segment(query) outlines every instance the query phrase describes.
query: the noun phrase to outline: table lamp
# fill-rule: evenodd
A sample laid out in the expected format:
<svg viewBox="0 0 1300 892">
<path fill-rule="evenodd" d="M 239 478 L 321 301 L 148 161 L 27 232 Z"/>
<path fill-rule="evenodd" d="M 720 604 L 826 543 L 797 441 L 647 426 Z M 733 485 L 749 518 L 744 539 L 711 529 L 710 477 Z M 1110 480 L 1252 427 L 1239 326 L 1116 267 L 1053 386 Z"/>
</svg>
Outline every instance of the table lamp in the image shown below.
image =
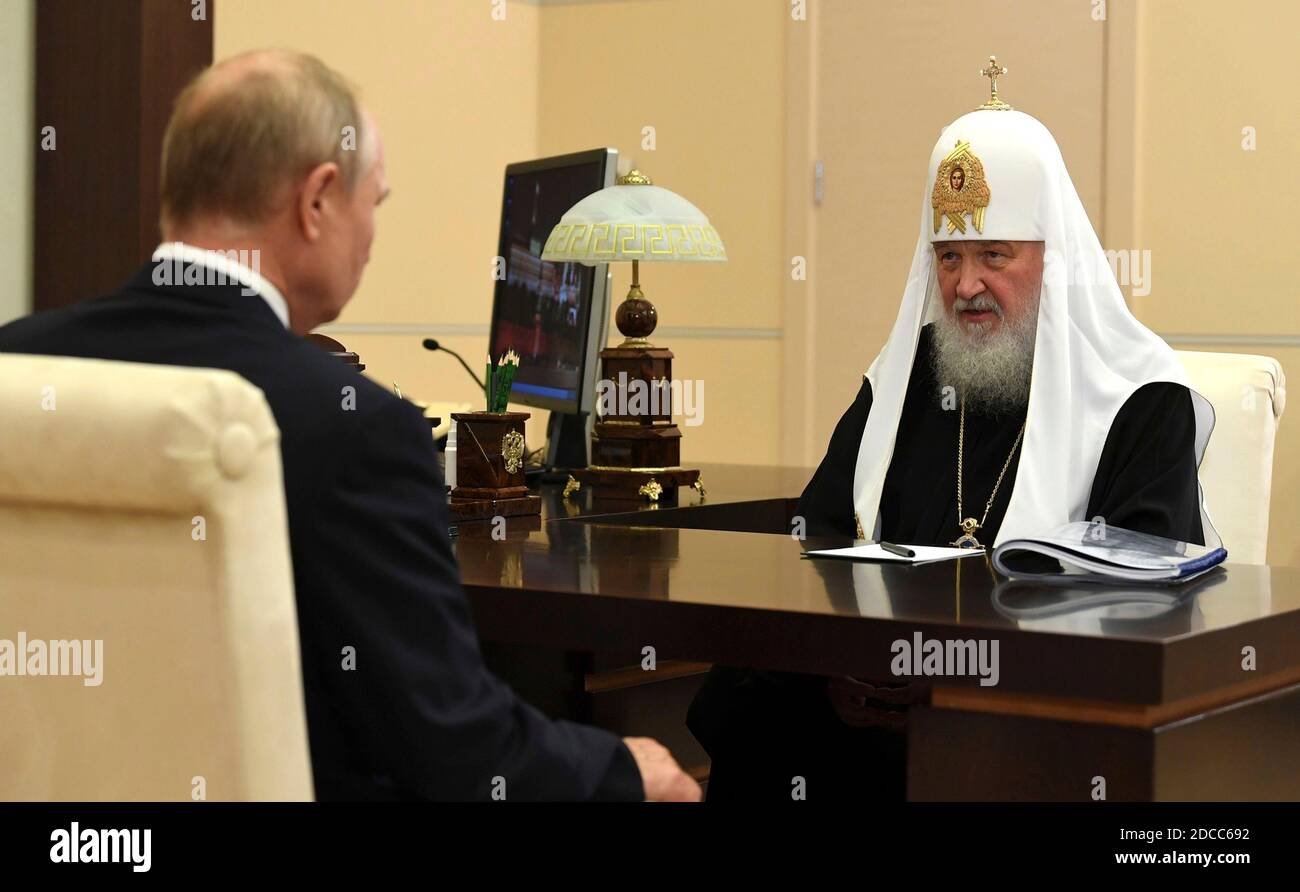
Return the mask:
<svg viewBox="0 0 1300 892">
<path fill-rule="evenodd" d="M 725 262 L 725 246 L 706 216 L 687 199 L 652 183 L 651 179 L 635 168 L 612 185 L 585 198 L 566 212 L 552 231 L 541 255 L 545 262 L 577 262 L 587 265 L 632 261 L 632 282 L 626 299 L 617 308 L 615 322 L 625 340 L 618 346 L 602 350 L 598 419 L 593 428 L 590 465 L 575 472 L 566 492 L 588 483 L 598 494 L 612 498 L 643 497 L 657 503 L 664 490 L 688 484 L 703 492 L 698 470 L 680 467 L 680 430 L 672 420 L 671 351 L 648 340 L 657 326 L 657 311 L 642 291 L 639 278 L 640 262 Z"/>
</svg>

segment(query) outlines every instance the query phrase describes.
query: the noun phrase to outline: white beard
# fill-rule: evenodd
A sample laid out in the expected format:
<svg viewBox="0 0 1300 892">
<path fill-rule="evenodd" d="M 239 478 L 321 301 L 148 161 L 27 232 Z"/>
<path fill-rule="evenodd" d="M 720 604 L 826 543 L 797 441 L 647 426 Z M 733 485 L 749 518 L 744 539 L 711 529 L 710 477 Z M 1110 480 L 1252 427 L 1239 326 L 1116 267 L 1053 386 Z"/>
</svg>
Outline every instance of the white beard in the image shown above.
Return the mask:
<svg viewBox="0 0 1300 892">
<path fill-rule="evenodd" d="M 1037 308 L 1022 314 L 1016 325 L 1007 324 L 1000 306 L 983 294 L 970 301 L 957 300 L 953 313 L 944 312 L 935 320 L 932 362 L 939 390 L 951 385 L 964 399 L 969 409 L 988 415 L 1016 414 L 1028 406 L 1037 324 Z M 957 310 L 973 306 L 978 309 L 993 309 L 1001 321 L 996 332 L 991 332 L 992 322 L 967 327 L 956 319 Z"/>
</svg>

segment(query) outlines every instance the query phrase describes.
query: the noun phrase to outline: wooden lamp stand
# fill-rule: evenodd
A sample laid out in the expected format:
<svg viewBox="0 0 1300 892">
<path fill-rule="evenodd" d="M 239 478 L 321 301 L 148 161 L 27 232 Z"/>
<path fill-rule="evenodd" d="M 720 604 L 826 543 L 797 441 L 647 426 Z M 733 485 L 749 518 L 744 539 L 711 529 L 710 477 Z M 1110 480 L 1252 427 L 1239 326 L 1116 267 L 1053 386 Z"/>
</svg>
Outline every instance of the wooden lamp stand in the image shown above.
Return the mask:
<svg viewBox="0 0 1300 892">
<path fill-rule="evenodd" d="M 625 338 L 621 345 L 601 350 L 601 380 L 613 390 L 600 402 L 609 410 L 593 426 L 590 465 L 585 469 L 574 469 L 570 489 L 588 485 L 599 499 L 646 499 L 657 503 L 664 492 L 682 486 L 693 486 L 703 493 L 699 470 L 680 467 L 680 444 L 683 433 L 672 420 L 671 369 L 673 354 L 668 348 L 654 346 L 647 340 L 657 325 L 657 310 L 642 292 L 639 283 L 639 262 L 633 259 L 631 290 L 616 310 L 616 325 Z"/>
</svg>

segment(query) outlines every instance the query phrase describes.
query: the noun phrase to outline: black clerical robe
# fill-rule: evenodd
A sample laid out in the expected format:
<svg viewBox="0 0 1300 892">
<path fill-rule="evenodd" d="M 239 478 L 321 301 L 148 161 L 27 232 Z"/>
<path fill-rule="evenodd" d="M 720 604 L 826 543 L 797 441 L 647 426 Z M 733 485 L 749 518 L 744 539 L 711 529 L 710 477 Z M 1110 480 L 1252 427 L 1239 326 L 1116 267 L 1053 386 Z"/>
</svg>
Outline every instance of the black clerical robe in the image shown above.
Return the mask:
<svg viewBox="0 0 1300 892">
<path fill-rule="evenodd" d="M 713 759 L 708 799 L 790 799 L 792 775 L 806 778 L 809 797 L 901 799 L 905 793 L 905 739 L 901 733 L 875 728 L 845 726 L 828 702 L 825 677 L 715 667 L 691 708 L 687 723 Z M 1106 440 L 1090 491 L 1087 518 L 1102 517 L 1111 525 L 1202 544 L 1195 451 L 1195 415 L 1189 391 L 1179 384 L 1153 383 L 1138 389 L 1119 411 Z M 932 326 L 926 326 L 921 334 L 881 500 L 881 539 L 898 543 L 948 545 L 961 534 L 956 499 L 959 411 L 944 406 L 932 365 Z M 994 417 L 967 408 L 965 426 L 962 516 L 980 519 L 989 510 L 977 538 L 990 548 L 1004 519 L 1019 462 L 1019 447 L 1012 453 L 1026 411 Z M 859 446 L 872 403 L 871 385 L 865 378 L 857 397 L 836 426 L 826 454 L 803 493 L 797 509 L 810 536 L 855 536 L 853 485 Z M 1011 454 L 1010 465 L 990 505 L 996 479 Z"/>
<path fill-rule="evenodd" d="M 1153 383 L 1138 389 L 1119 411 L 1105 442 L 1090 494 L 1086 519 L 1102 516 L 1108 525 L 1203 544 L 1194 451 L 1195 415 L 1188 388 L 1173 383 Z M 960 535 L 956 498 L 959 411 L 944 407 L 932 363 L 932 325 L 922 330 L 900 421 L 894 454 L 885 480 L 881 501 L 881 539 L 900 543 L 948 545 Z M 871 385 L 865 378 L 856 400 L 837 424 L 826 455 L 802 495 L 798 509 L 809 535 L 854 535 L 853 483 L 859 446 L 872 403 Z M 980 519 L 1025 418 L 1025 409 L 1014 415 L 990 416 L 966 410 L 963 486 L 963 516 Z M 1020 458 L 1018 447 L 977 538 L 990 548 L 1004 519 Z"/>
</svg>

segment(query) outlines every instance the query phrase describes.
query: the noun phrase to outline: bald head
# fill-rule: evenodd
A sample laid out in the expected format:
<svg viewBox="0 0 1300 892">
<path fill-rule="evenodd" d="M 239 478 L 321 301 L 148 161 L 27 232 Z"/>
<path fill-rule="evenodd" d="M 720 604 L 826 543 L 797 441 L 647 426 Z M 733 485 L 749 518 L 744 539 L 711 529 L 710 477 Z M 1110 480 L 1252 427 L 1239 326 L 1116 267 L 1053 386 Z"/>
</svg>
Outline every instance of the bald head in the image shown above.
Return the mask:
<svg viewBox="0 0 1300 892">
<path fill-rule="evenodd" d="M 353 90 L 343 78 L 311 55 L 272 49 L 247 53 L 216 64 L 197 77 L 179 96 L 164 137 L 161 188 L 163 227 L 182 225 L 199 215 L 223 217 L 243 225 L 262 221 L 286 196 L 291 183 L 322 163 L 335 163 L 345 188 L 352 189 L 373 155 L 373 139 Z"/>
<path fill-rule="evenodd" d="M 162 165 L 162 227 L 164 238 L 218 251 L 252 251 L 260 260 L 262 274 L 280 289 L 289 305 L 291 329 L 301 334 L 337 317 L 358 286 L 374 238 L 374 208 L 388 193 L 381 140 L 373 120 L 360 105 L 352 87 L 338 74 L 311 55 L 275 50 L 248 53 L 223 61 L 200 74 L 178 98 L 164 138 Z"/>
</svg>

